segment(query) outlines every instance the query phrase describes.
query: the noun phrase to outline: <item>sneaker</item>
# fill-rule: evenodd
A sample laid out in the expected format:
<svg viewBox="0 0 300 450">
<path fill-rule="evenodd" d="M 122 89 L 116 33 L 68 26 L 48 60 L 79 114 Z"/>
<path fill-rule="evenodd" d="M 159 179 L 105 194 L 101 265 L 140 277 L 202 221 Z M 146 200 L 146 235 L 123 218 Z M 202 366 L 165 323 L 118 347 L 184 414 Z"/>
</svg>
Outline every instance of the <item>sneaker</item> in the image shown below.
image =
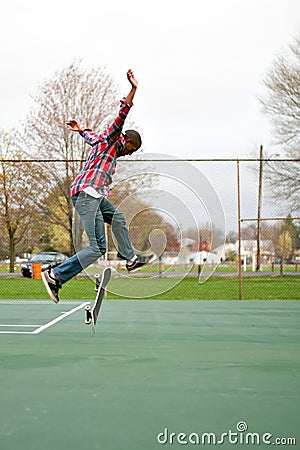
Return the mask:
<svg viewBox="0 0 300 450">
<path fill-rule="evenodd" d="M 48 293 L 51 298 L 55 303 L 59 303 L 59 299 L 58 292 L 61 287 L 61 286 L 60 282 L 56 279 L 50 276 L 50 269 L 47 270 L 42 272 L 41 276 Z"/>
<path fill-rule="evenodd" d="M 143 266 L 152 262 L 156 257 L 157 256 L 153 254 L 148 256 L 137 255 L 133 261 L 127 261 L 126 266 L 128 272 L 133 272 L 139 269 Z"/>
</svg>

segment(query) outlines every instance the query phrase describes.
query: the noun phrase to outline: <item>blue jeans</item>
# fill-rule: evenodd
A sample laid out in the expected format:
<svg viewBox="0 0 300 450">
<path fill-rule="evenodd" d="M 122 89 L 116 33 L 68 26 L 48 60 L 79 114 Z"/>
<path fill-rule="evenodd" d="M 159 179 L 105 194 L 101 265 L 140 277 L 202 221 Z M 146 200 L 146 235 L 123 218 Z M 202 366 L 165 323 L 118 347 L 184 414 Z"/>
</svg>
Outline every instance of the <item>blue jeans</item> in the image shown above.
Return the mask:
<svg viewBox="0 0 300 450">
<path fill-rule="evenodd" d="M 84 228 L 89 240 L 89 246 L 74 255 L 53 270 L 55 275 L 62 284 L 69 280 L 98 259 L 101 255 L 105 254 L 107 246 L 105 232 L 105 223 L 110 224 L 117 244 L 119 258 L 127 260 L 131 260 L 135 254 L 130 239 L 125 219 L 124 214 L 118 211 L 105 197 L 95 198 L 83 192 L 81 192 L 77 195 L 72 197 L 72 202 L 81 219 Z"/>
</svg>

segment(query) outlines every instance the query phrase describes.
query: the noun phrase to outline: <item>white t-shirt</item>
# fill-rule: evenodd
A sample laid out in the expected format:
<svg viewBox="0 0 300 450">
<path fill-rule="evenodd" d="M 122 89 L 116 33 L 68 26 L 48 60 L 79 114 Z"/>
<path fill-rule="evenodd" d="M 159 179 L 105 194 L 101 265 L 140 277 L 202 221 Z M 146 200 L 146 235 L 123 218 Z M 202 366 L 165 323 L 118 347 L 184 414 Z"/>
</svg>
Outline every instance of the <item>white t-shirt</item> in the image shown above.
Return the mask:
<svg viewBox="0 0 300 450">
<path fill-rule="evenodd" d="M 87 194 L 95 198 L 99 198 L 103 196 L 103 195 L 97 192 L 93 187 L 89 186 L 83 189 L 83 191 Z"/>
</svg>

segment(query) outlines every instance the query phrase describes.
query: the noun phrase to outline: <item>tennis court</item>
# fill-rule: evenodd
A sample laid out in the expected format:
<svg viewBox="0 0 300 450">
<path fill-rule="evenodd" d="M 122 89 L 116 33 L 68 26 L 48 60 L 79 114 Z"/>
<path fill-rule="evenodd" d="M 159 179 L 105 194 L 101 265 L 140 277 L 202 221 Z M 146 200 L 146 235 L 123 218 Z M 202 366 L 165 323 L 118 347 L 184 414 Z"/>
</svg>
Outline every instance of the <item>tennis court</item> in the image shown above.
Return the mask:
<svg viewBox="0 0 300 450">
<path fill-rule="evenodd" d="M 86 302 L 64 301 L 57 305 L 47 301 L 0 301 L 1 419 L 0 438 L 1 450 L 53 450 L 78 449 L 132 450 L 220 445 L 221 448 L 267 446 L 267 440 L 278 447 L 299 447 L 299 397 L 300 303 L 295 301 L 169 301 L 104 300 L 96 334 L 92 334 L 91 327 L 84 324 L 84 307 Z"/>
</svg>

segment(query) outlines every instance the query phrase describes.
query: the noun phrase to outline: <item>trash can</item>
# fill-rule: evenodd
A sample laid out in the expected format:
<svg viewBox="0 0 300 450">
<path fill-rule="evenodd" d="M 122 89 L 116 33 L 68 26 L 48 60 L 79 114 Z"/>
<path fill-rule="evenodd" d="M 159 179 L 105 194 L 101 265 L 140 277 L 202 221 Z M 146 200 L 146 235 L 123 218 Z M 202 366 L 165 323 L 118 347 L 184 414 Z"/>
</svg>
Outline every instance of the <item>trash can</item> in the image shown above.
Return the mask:
<svg viewBox="0 0 300 450">
<path fill-rule="evenodd" d="M 32 263 L 32 278 L 35 279 L 41 279 L 42 265 L 41 263 Z"/>
</svg>

